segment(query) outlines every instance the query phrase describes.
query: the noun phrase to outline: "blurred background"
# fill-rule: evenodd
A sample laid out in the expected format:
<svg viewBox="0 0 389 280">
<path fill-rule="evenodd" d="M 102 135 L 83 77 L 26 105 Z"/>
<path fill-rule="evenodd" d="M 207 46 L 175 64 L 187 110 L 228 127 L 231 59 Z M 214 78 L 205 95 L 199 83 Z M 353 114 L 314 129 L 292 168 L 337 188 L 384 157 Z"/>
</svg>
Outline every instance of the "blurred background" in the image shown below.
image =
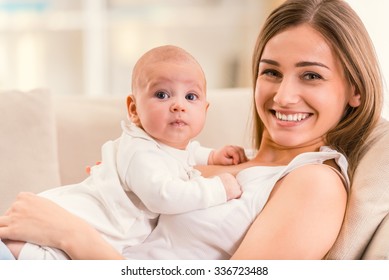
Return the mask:
<svg viewBox="0 0 389 280">
<path fill-rule="evenodd" d="M 257 34 L 267 14 L 283 1 L 279 0 L 93 0 L 0 0 L 0 90 L 16 89 L 25 90 L 36 88 L 49 88 L 53 94 L 80 95 L 125 95 L 129 93 L 132 68 L 137 59 L 146 51 L 158 45 L 173 44 L 183 47 L 195 56 L 203 67 L 208 79 L 208 88 L 251 87 L 251 56 Z M 389 1 L 377 0 L 370 2 L 363 0 L 347 0 L 362 18 L 374 41 L 385 77 L 389 77 L 389 43 L 385 38 L 385 26 L 389 26 L 389 20 L 386 14 L 389 9 Z M 389 115 L 386 107 L 385 116 Z"/>
</svg>

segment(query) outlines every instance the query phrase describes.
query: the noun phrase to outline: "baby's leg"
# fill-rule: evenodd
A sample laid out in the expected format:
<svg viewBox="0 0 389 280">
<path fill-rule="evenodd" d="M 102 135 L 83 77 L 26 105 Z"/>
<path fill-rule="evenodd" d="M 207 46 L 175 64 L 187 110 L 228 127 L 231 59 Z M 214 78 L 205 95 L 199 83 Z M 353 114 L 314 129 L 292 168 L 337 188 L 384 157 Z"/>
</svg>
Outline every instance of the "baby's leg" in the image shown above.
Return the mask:
<svg viewBox="0 0 389 280">
<path fill-rule="evenodd" d="M 45 246 L 40 246 L 35 244 L 29 243 L 25 243 L 25 244 L 22 248 L 18 256 L 19 261 L 20 260 L 68 260 L 69 256 L 61 250 L 58 249 Z"/>
<path fill-rule="evenodd" d="M 34 260 L 32 259 L 41 260 L 66 260 L 70 258 L 62 251 L 56 248 L 44 247 L 34 244 L 28 243 L 21 241 L 4 240 L 4 244 L 0 239 L 0 259 L 13 259 Z"/>
<path fill-rule="evenodd" d="M 8 248 L 11 252 L 15 258 L 16 259 L 17 259 L 21 250 L 25 243 L 26 242 L 21 241 L 5 240 L 4 239 L 4 243 Z"/>
<path fill-rule="evenodd" d="M 14 260 L 15 258 L 12 252 L 2 240 L 0 238 L 0 260 Z"/>
</svg>

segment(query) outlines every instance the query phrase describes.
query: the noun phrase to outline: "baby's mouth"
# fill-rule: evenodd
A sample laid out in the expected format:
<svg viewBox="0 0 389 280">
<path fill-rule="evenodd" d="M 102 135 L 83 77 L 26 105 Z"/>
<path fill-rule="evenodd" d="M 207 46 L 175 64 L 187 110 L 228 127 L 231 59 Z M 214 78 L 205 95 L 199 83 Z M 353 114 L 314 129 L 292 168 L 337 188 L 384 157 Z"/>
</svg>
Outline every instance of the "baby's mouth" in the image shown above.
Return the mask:
<svg viewBox="0 0 389 280">
<path fill-rule="evenodd" d="M 185 126 L 186 124 L 184 121 L 180 120 L 176 120 L 172 122 L 171 121 L 171 125 L 181 127 L 181 126 Z"/>
</svg>

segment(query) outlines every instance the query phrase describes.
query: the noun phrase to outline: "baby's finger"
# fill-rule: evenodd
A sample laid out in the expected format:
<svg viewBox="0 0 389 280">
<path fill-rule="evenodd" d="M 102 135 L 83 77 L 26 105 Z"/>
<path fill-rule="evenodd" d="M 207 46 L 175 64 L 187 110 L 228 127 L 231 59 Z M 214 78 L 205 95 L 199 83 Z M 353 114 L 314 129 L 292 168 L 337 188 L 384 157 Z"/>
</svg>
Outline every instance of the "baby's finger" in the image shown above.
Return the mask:
<svg viewBox="0 0 389 280">
<path fill-rule="evenodd" d="M 247 158 L 245 154 L 244 149 L 238 146 L 232 146 L 233 151 L 231 155 L 233 159 L 233 164 L 237 164 L 242 163 L 247 161 Z"/>
</svg>

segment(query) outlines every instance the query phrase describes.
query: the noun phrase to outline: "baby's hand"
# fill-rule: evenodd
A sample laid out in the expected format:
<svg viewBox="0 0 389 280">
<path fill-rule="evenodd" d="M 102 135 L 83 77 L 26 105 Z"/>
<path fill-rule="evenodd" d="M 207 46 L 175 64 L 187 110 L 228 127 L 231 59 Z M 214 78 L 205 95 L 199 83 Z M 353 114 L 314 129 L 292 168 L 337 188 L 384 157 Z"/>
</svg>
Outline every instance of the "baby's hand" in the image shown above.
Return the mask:
<svg viewBox="0 0 389 280">
<path fill-rule="evenodd" d="M 245 162 L 248 160 L 246 156 L 245 152 L 243 148 L 239 146 L 234 146 L 230 145 L 221 148 L 217 150 L 212 151 L 209 157 L 208 164 L 211 165 L 234 165 Z"/>
<path fill-rule="evenodd" d="M 226 192 L 227 200 L 235 199 L 240 197 L 242 193 L 241 187 L 234 176 L 229 173 L 223 173 L 218 175 L 222 181 L 223 184 Z"/>
</svg>

